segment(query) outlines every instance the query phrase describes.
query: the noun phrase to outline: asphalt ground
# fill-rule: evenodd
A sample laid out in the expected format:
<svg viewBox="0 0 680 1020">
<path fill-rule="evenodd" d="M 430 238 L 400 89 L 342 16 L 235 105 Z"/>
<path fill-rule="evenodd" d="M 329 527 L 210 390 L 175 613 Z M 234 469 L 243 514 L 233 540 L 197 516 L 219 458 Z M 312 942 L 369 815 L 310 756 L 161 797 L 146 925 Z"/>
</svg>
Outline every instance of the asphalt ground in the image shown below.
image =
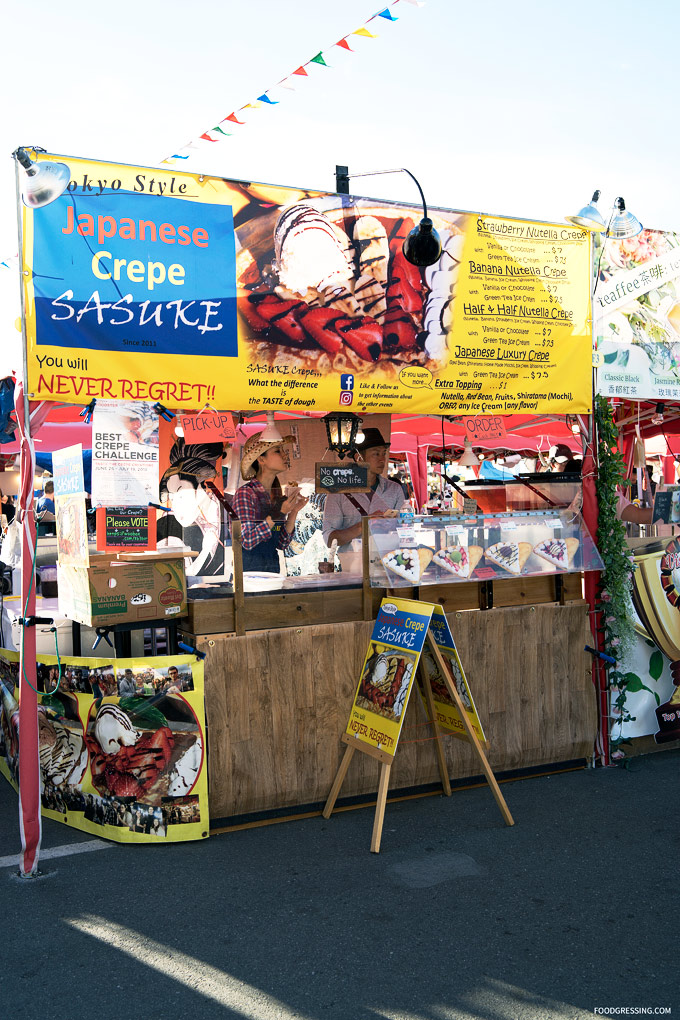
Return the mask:
<svg viewBox="0 0 680 1020">
<path fill-rule="evenodd" d="M 506 828 L 488 787 L 388 805 L 380 855 L 369 853 L 373 811 L 365 809 L 223 834 L 202 842 L 156 846 L 106 845 L 93 852 L 72 853 L 94 843 L 91 836 L 45 820 L 43 848 L 68 847 L 67 855 L 42 859 L 43 878 L 22 881 L 5 859 L 0 870 L 0 904 L 4 948 L 0 979 L 1 1020 L 127 1020 L 228 1018 L 260 1020 L 574 1020 L 595 1015 L 674 1015 L 680 1019 L 680 982 L 678 978 L 678 786 L 680 751 L 668 751 L 633 760 L 630 767 L 571 772 L 503 784 L 502 790 L 517 824 Z M 0 857 L 16 854 L 18 846 L 16 794 L 0 777 Z M 669 1009 L 668 1014 L 631 1011 Z"/>
</svg>

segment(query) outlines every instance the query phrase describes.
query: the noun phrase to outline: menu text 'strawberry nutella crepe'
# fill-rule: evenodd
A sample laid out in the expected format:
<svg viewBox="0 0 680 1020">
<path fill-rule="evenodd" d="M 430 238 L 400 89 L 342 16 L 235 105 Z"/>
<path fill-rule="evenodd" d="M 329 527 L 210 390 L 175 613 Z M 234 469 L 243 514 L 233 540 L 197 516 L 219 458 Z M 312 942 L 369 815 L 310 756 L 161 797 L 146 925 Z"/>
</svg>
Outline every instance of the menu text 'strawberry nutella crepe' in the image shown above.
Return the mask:
<svg viewBox="0 0 680 1020">
<path fill-rule="evenodd" d="M 519 575 L 524 567 L 528 558 L 532 551 L 531 543 L 524 542 L 500 542 L 485 550 L 486 559 L 512 574 Z"/>
<path fill-rule="evenodd" d="M 336 197 L 317 196 L 280 209 L 275 225 L 273 249 L 262 235 L 255 245 L 245 233 L 237 257 L 238 306 L 254 361 L 287 366 L 291 369 L 368 373 L 376 366 L 395 377 L 405 366 L 422 366 L 436 371 L 447 362 L 447 338 L 464 235 L 454 222 L 442 217 L 435 225 L 440 233 L 444 250 L 439 262 L 425 270 L 411 265 L 402 254 L 402 243 L 415 224 L 412 214 L 363 200 L 341 205 Z"/>
<path fill-rule="evenodd" d="M 573 538 L 562 539 L 556 538 L 552 538 L 543 541 L 534 546 L 533 551 L 536 555 L 550 563 L 559 569 L 568 569 L 580 544 L 579 539 Z"/>
</svg>

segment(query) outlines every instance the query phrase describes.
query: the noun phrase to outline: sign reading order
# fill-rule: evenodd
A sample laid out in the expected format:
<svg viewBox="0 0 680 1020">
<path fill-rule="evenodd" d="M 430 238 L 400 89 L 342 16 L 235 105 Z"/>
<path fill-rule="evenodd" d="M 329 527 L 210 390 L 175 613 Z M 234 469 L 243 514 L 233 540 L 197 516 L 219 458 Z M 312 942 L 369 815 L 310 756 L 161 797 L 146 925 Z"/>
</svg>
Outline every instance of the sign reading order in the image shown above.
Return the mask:
<svg viewBox="0 0 680 1020">
<path fill-rule="evenodd" d="M 24 208 L 22 265 L 31 394 L 36 397 L 84 403 L 92 398 L 155 402 L 189 411 L 206 407 L 283 410 L 302 413 L 351 407 L 360 413 L 407 412 L 489 416 L 527 412 L 558 413 L 589 411 L 591 402 L 590 239 L 585 229 L 432 208 L 431 216 L 444 244 L 440 259 L 431 267 L 414 267 L 403 258 L 402 243 L 421 215 L 421 210 L 384 202 L 158 170 L 58 157 L 70 167 L 71 180 L 65 193 L 43 209 Z"/>
</svg>

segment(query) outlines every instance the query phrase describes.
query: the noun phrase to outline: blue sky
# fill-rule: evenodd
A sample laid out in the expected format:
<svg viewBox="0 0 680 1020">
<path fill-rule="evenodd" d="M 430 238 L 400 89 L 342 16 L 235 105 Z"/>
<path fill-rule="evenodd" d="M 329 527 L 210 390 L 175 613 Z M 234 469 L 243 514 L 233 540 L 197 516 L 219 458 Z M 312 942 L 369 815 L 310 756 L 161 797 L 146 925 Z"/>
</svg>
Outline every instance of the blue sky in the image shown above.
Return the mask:
<svg viewBox="0 0 680 1020">
<path fill-rule="evenodd" d="M 420 10 L 403 1 L 392 8 L 398 22 L 374 21 L 379 39 L 356 39 L 353 55 L 331 45 L 375 14 L 377 0 L 294 0 L 248 0 L 216 4 L 120 0 L 114 5 L 32 0 L 30 18 L 21 18 L 22 35 L 4 38 L 2 58 L 6 95 L 0 128 L 5 154 L 0 166 L 0 258 L 17 252 L 12 150 L 19 144 L 40 144 L 49 151 L 152 166 L 322 50 L 332 68 L 314 67 L 295 92 L 271 93 L 281 104 L 251 112 L 246 127 L 177 165 L 230 177 L 334 190 L 334 164 L 345 163 L 355 171 L 407 166 L 421 181 L 429 204 L 555 221 L 584 204 L 596 186 L 602 189 L 604 214 L 618 194 L 647 226 L 680 230 L 680 204 L 674 184 L 679 151 L 676 136 L 678 4 L 572 0 L 571 4 L 492 0 L 474 5 L 445 0 L 430 0 Z M 353 190 L 370 196 L 415 201 L 417 194 L 406 174 L 358 182 Z"/>
</svg>

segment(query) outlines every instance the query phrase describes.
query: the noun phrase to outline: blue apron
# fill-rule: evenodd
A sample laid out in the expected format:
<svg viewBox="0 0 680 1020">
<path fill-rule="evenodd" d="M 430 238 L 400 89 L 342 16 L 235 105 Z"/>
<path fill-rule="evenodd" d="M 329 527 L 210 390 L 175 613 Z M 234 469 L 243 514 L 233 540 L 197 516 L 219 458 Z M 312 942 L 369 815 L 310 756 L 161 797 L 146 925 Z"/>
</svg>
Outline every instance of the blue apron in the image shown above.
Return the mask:
<svg viewBox="0 0 680 1020">
<path fill-rule="evenodd" d="M 274 522 L 271 537 L 267 540 L 259 543 L 250 550 L 243 548 L 242 553 L 244 571 L 258 571 L 280 573 L 280 564 L 278 552 L 278 547 L 283 521 Z"/>
</svg>

